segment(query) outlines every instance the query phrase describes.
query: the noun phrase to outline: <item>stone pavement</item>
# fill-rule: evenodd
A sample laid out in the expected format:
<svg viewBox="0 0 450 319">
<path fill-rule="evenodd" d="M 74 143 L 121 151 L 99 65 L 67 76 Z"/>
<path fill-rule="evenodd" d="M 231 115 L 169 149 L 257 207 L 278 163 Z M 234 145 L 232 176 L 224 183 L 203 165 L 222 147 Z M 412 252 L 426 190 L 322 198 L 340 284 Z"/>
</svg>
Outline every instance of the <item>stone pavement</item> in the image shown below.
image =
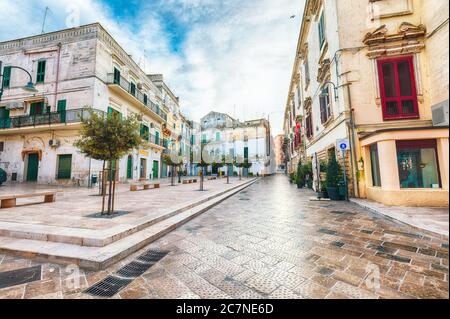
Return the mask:
<svg viewBox="0 0 450 319">
<path fill-rule="evenodd" d="M 82 292 L 88 287 L 115 273 L 118 269 L 131 262 L 148 249 L 160 249 L 170 253 L 111 298 L 357 298 L 448 298 L 448 237 L 420 230 L 373 213 L 353 203 L 341 202 L 310 202 L 311 191 L 299 190 L 283 176 L 261 179 L 253 185 L 181 227 L 104 271 L 92 272 L 51 264 L 42 264 L 41 280 L 11 287 L 0 289 L 0 298 L 94 298 Z M 0 273 L 8 270 L 24 268 L 39 264 L 26 259 L 0 254 Z"/>
<path fill-rule="evenodd" d="M 364 199 L 354 198 L 350 200 L 359 205 L 375 212 L 395 219 L 415 227 L 438 233 L 442 235 L 449 236 L 449 207 L 444 207 L 440 208 L 436 207 L 404 207 L 390 206 Z"/>
</svg>

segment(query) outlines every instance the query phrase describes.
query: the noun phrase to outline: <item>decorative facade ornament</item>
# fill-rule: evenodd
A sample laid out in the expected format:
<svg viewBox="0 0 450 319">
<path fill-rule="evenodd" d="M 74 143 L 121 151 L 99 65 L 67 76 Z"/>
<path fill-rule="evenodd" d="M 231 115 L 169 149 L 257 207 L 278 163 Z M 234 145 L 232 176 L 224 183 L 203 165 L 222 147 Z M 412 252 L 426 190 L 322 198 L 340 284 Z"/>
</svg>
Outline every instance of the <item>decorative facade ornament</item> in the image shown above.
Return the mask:
<svg viewBox="0 0 450 319">
<path fill-rule="evenodd" d="M 319 66 L 317 80 L 319 83 L 323 82 L 325 78 L 329 75 L 330 71 L 330 66 L 331 64 L 330 59 L 324 59 L 320 64 Z"/>
<path fill-rule="evenodd" d="M 390 56 L 404 54 L 417 53 L 424 49 L 425 45 L 423 42 L 426 32 L 426 27 L 421 24 L 417 26 L 407 22 L 403 22 L 399 26 L 395 34 L 389 34 L 386 25 L 381 26 L 372 32 L 366 34 L 363 40 L 364 44 L 369 46 L 368 58 L 377 58 L 383 56 Z"/>
</svg>

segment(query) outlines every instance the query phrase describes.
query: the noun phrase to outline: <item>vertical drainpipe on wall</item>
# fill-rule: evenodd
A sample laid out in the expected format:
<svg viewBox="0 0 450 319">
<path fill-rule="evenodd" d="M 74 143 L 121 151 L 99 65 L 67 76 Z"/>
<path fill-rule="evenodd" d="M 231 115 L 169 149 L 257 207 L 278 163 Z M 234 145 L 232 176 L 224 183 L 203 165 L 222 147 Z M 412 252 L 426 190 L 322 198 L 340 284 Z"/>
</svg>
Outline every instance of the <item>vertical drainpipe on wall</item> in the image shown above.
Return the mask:
<svg viewBox="0 0 450 319">
<path fill-rule="evenodd" d="M 347 91 L 349 102 L 349 120 L 347 123 L 346 121 L 349 134 L 350 150 L 350 158 L 352 178 L 355 197 L 360 197 L 359 188 L 359 180 L 357 168 L 357 162 L 356 155 L 357 157 L 355 138 L 355 133 L 354 114 L 351 97 L 351 92 L 350 88 L 351 82 L 347 86 Z"/>
<path fill-rule="evenodd" d="M 54 106 L 56 112 L 57 110 L 57 103 L 59 78 L 60 65 L 61 51 L 62 44 L 60 43 L 58 43 L 58 54 L 57 63 L 56 78 L 55 87 L 54 102 Z"/>
</svg>

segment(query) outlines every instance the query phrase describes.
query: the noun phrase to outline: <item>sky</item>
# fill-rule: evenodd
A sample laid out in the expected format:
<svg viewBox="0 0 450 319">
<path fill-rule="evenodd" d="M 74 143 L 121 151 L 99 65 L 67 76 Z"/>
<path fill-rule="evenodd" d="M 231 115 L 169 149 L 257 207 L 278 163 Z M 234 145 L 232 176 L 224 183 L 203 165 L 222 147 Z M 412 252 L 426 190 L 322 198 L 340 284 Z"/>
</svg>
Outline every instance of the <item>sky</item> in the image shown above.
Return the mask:
<svg viewBox="0 0 450 319">
<path fill-rule="evenodd" d="M 196 121 L 211 111 L 224 112 L 240 120 L 270 117 L 273 134 L 282 133 L 282 121 L 289 87 L 304 4 L 304 0 L 109 0 L 0 0 L 0 41 L 41 34 L 45 8 L 49 8 L 44 28 L 45 32 L 49 32 L 99 21 L 147 73 L 161 73 L 174 94 L 180 97 L 181 110 L 187 117 Z"/>
</svg>

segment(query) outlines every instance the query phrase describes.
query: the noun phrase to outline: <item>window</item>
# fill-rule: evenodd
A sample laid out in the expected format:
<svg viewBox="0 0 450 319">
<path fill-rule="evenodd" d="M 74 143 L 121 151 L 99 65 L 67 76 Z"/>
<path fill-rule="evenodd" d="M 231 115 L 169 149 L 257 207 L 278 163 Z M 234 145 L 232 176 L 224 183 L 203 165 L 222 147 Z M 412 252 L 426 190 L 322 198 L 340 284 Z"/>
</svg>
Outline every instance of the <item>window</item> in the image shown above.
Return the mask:
<svg viewBox="0 0 450 319">
<path fill-rule="evenodd" d="M 147 94 L 143 94 L 143 101 L 146 106 L 148 103 L 148 98 Z"/>
<path fill-rule="evenodd" d="M 119 70 L 116 68 L 114 68 L 114 84 L 120 85 L 121 74 L 120 70 Z"/>
<path fill-rule="evenodd" d="M 130 92 L 134 97 L 136 94 L 136 84 L 132 82 L 130 84 Z"/>
<path fill-rule="evenodd" d="M 221 136 L 220 132 L 216 132 L 216 141 L 220 142 L 219 141 L 221 140 Z"/>
<path fill-rule="evenodd" d="M 159 145 L 160 143 L 160 134 L 157 130 L 155 133 L 155 144 Z"/>
<path fill-rule="evenodd" d="M 376 187 L 381 187 L 381 180 L 379 162 L 379 157 L 377 144 L 374 144 L 370 145 L 370 155 L 371 165 L 372 181 L 372 185 Z"/>
<path fill-rule="evenodd" d="M 249 151 L 248 147 L 244 147 L 244 159 L 248 159 L 249 157 Z"/>
<path fill-rule="evenodd" d="M 0 141 L 0 152 L 3 152 L 4 150 L 4 142 L 2 141 Z"/>
<path fill-rule="evenodd" d="M 306 135 L 308 139 L 312 138 L 313 136 L 313 128 L 312 115 L 310 112 L 306 117 L 305 121 Z"/>
<path fill-rule="evenodd" d="M 42 60 L 38 62 L 37 72 L 37 76 L 36 83 L 44 83 L 45 79 L 46 61 L 47 60 Z"/>
<path fill-rule="evenodd" d="M 202 134 L 202 143 L 207 143 L 207 139 L 206 134 Z"/>
<path fill-rule="evenodd" d="M 57 111 L 59 114 L 61 123 L 65 123 L 66 121 L 66 107 L 67 103 L 66 100 L 59 100 L 57 104 Z"/>
<path fill-rule="evenodd" d="M 31 116 L 36 115 L 43 114 L 44 112 L 44 102 L 35 102 L 37 103 L 32 103 L 30 106 L 30 114 Z"/>
<path fill-rule="evenodd" d="M 118 111 L 111 107 L 108 107 L 107 112 L 108 116 L 111 115 L 115 117 L 117 117 L 121 118 L 122 116 L 122 114 Z"/>
<path fill-rule="evenodd" d="M 397 157 L 400 182 L 400 188 L 439 188 L 441 183 L 440 182 L 439 167 L 438 165 L 436 140 L 417 140 L 413 141 L 397 141 Z"/>
<path fill-rule="evenodd" d="M 0 129 L 7 128 L 11 127 L 10 126 L 10 111 L 4 107 L 0 107 Z"/>
<path fill-rule="evenodd" d="M 305 60 L 304 64 L 305 80 L 306 86 L 307 88 L 310 82 L 310 78 L 309 65 L 308 57 L 306 57 Z"/>
<path fill-rule="evenodd" d="M 322 14 L 321 14 L 318 26 L 319 30 L 319 40 L 320 48 L 321 50 L 325 42 L 325 17 L 323 11 Z"/>
<path fill-rule="evenodd" d="M 331 108 L 329 94 L 329 90 L 328 85 L 321 90 L 320 99 L 319 97 L 320 106 L 321 122 L 322 124 L 326 123 L 331 116 Z"/>
<path fill-rule="evenodd" d="M 11 73 L 11 67 L 8 66 L 3 69 L 3 86 L 4 88 L 8 88 L 10 87 Z"/>
<path fill-rule="evenodd" d="M 71 177 L 72 154 L 68 155 L 58 155 L 58 166 L 57 179 L 70 179 Z"/>
<path fill-rule="evenodd" d="M 149 127 L 145 125 L 141 124 L 140 134 L 141 138 L 147 141 L 149 141 Z"/>
<path fill-rule="evenodd" d="M 384 120 L 394 119 L 415 118 L 419 117 L 417 97 L 414 73 L 413 60 L 411 56 L 407 57 L 404 57 L 392 59 L 380 60 L 378 62 L 378 67 L 383 115 Z"/>
</svg>

